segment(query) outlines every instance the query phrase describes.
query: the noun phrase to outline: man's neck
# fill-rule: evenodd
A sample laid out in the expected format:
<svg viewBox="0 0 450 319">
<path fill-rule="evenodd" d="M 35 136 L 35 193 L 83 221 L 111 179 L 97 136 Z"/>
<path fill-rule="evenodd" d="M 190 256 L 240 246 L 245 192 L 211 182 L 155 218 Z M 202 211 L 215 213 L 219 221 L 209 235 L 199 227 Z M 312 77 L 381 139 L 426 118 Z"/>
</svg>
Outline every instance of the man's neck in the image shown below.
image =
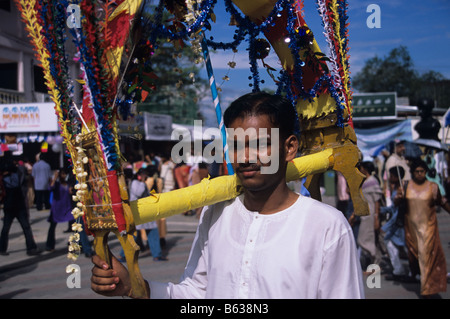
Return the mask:
<svg viewBox="0 0 450 319">
<path fill-rule="evenodd" d="M 248 210 L 252 211 L 256 211 L 262 214 L 273 214 L 283 210 L 289 207 L 294 204 L 298 197 L 298 195 L 290 190 L 285 183 L 281 183 L 277 188 L 269 191 L 254 191 L 246 190 L 244 193 L 244 205 Z"/>
</svg>

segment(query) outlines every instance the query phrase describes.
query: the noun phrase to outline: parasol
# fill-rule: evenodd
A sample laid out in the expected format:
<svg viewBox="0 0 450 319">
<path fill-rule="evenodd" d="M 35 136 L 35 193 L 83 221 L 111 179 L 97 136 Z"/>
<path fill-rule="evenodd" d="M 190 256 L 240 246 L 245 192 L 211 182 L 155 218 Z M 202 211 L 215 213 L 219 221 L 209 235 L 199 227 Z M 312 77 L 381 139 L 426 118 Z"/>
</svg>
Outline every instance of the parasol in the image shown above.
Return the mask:
<svg viewBox="0 0 450 319">
<path fill-rule="evenodd" d="M 433 149 L 435 150 L 448 152 L 449 150 L 449 146 L 445 144 L 435 140 L 429 139 L 419 139 L 421 138 L 414 140 L 414 143 L 418 145 L 423 146 L 427 148 Z"/>
</svg>

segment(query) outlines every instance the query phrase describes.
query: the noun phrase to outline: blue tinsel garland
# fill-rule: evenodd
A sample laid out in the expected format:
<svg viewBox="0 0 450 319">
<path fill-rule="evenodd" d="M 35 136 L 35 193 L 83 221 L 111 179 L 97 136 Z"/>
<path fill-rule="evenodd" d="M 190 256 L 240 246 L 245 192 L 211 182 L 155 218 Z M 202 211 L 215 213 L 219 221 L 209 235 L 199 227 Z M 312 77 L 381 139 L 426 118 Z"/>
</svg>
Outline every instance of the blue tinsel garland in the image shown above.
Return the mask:
<svg viewBox="0 0 450 319">
<path fill-rule="evenodd" d="M 86 37 L 80 28 L 77 32 L 76 28 L 70 28 L 70 31 L 73 37 L 73 41 L 80 53 L 80 60 L 84 67 L 89 87 L 91 92 L 93 104 L 93 109 L 96 116 L 97 123 L 108 168 L 109 171 L 118 168 L 119 164 L 118 159 L 119 159 L 116 142 L 111 127 L 111 118 L 104 108 L 101 101 L 99 99 L 104 95 L 99 86 L 97 79 L 99 75 L 93 66 L 93 58 L 89 53 L 86 44 Z M 68 5 L 67 0 L 62 0 L 63 5 Z M 83 14 L 81 17 L 81 22 L 86 18 Z"/>
</svg>

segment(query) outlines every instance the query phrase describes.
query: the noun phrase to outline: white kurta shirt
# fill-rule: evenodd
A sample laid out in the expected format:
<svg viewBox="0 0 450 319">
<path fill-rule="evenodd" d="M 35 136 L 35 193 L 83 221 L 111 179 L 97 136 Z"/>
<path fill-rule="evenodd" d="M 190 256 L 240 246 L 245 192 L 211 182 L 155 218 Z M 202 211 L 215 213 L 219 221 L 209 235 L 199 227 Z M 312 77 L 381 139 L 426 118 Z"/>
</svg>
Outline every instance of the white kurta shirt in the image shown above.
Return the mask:
<svg viewBox="0 0 450 319">
<path fill-rule="evenodd" d="M 266 299 L 273 298 L 281 299 L 296 298 L 364 298 L 363 278 L 352 230 L 341 212 L 330 206 L 305 196 L 299 196 L 298 200 L 288 208 L 275 214 L 264 215 L 247 210 L 243 204 L 243 194 L 235 199 L 204 208 L 185 271 L 179 284 L 150 282 L 151 298 L 219 298 L 223 299 L 248 298 Z"/>
</svg>

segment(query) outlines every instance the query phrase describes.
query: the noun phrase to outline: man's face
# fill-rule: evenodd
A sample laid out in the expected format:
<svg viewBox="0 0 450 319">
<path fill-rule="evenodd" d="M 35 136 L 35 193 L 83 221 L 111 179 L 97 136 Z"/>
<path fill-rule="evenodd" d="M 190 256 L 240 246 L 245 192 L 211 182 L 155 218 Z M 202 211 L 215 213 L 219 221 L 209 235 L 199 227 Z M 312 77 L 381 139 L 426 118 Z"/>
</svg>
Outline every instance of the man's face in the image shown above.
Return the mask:
<svg viewBox="0 0 450 319">
<path fill-rule="evenodd" d="M 396 151 L 397 155 L 402 156 L 405 154 L 405 145 L 403 144 L 398 144 L 396 147 Z"/>
<path fill-rule="evenodd" d="M 278 185 L 285 175 L 285 170 L 286 166 L 284 144 L 280 142 L 278 128 L 273 128 L 270 119 L 267 115 L 250 115 L 235 119 L 228 127 L 228 136 L 230 140 L 230 156 L 233 167 L 244 188 L 251 191 L 260 191 Z"/>
</svg>

